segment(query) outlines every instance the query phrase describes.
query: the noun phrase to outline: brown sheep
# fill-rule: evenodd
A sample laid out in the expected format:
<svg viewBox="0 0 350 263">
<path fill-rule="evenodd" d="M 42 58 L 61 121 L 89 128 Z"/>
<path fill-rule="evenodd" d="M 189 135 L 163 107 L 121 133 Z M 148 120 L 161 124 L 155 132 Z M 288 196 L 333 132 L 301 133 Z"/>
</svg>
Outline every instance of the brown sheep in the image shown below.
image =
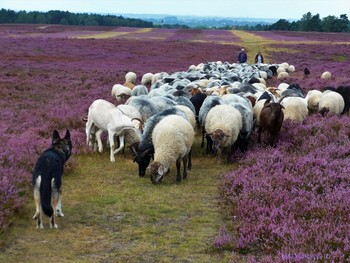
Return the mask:
<svg viewBox="0 0 350 263">
<path fill-rule="evenodd" d="M 261 140 L 261 133 L 265 133 L 265 140 L 266 144 L 268 144 L 273 147 L 276 147 L 277 137 L 280 130 L 281 129 L 284 118 L 284 114 L 282 110 L 284 107 L 279 103 L 270 103 L 271 99 L 267 99 L 260 113 L 260 119 L 258 133 L 258 142 L 262 141 Z"/>
</svg>

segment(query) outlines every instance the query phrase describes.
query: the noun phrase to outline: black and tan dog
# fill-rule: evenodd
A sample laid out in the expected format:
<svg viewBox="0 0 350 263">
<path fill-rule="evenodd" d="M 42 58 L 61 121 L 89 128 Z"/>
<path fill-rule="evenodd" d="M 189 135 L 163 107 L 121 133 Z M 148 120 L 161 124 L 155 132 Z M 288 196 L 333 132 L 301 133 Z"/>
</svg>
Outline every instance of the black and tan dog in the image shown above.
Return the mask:
<svg viewBox="0 0 350 263">
<path fill-rule="evenodd" d="M 33 174 L 34 198 L 36 207 L 36 211 L 33 217 L 33 219 L 37 221 L 37 228 L 43 228 L 42 217 L 43 213 L 49 217 L 50 217 L 50 228 L 57 228 L 55 221 L 55 215 L 60 216 L 64 216 L 61 210 L 61 189 L 64 164 L 71 155 L 72 147 L 69 130 L 67 130 L 64 138 L 60 138 L 58 131 L 54 129 L 53 134 L 51 147 L 42 153 L 36 163 Z"/>
</svg>

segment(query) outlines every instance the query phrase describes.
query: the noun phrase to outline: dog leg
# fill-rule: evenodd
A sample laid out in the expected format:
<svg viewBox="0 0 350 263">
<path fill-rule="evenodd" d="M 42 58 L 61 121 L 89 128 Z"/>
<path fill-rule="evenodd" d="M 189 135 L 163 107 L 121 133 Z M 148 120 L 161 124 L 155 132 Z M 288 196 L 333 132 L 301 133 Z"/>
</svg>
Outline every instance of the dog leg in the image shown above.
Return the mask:
<svg viewBox="0 0 350 263">
<path fill-rule="evenodd" d="M 41 229 L 43 228 L 42 219 L 42 215 L 40 197 L 40 192 L 41 176 L 38 176 L 34 187 L 34 198 L 36 209 L 34 216 L 33 215 L 33 220 L 36 220 L 36 228 L 40 228 Z"/>
<path fill-rule="evenodd" d="M 63 217 L 64 217 L 64 215 L 62 211 L 62 190 L 59 191 L 58 202 L 56 208 L 56 216 Z"/>
<path fill-rule="evenodd" d="M 50 219 L 50 228 L 53 229 L 51 228 L 57 229 L 58 227 L 58 226 L 55 222 L 55 217 L 53 214 Z"/>
</svg>

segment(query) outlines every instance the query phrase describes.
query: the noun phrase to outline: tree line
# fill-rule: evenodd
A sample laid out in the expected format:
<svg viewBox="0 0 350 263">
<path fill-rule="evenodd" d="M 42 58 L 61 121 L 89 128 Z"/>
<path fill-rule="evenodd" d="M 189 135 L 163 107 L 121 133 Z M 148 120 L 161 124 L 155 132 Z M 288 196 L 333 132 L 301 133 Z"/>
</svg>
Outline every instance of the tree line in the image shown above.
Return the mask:
<svg viewBox="0 0 350 263">
<path fill-rule="evenodd" d="M 304 14 L 301 19 L 296 21 L 290 22 L 285 19 L 280 19 L 276 22 L 270 25 L 263 25 L 259 24 L 254 26 L 248 27 L 241 27 L 240 29 L 248 30 L 267 31 L 277 30 L 292 31 L 303 31 L 326 32 L 350 32 L 350 23 L 347 14 L 342 14 L 338 17 L 330 15 L 321 19 L 319 14 L 313 15 L 309 12 Z"/>
<path fill-rule="evenodd" d="M 0 9 L 0 23 L 11 23 L 34 24 L 53 24 L 74 25 L 97 26 L 114 26 L 137 27 L 147 27 L 151 28 L 155 27 L 172 28 L 191 28 L 187 25 L 173 24 L 169 25 L 165 24 L 161 24 L 161 25 L 139 19 L 129 18 L 124 18 L 123 16 L 79 13 L 73 13 L 66 11 L 52 10 L 47 12 L 31 11 L 32 12 L 20 11 L 17 12 L 12 10 Z M 272 24 L 243 25 L 235 26 L 236 29 L 246 30 L 267 31 L 279 30 L 292 31 L 304 31 L 327 32 L 350 32 L 350 23 L 347 14 L 342 14 L 338 17 L 330 15 L 321 19 L 319 14 L 314 15 L 310 12 L 308 12 L 299 20 L 291 22 L 285 19 L 280 19 L 276 22 Z M 232 29 L 232 26 L 227 26 L 225 27 L 221 27 L 218 29 Z"/>
<path fill-rule="evenodd" d="M 114 26 L 137 27 L 153 27 L 153 23 L 142 20 L 141 19 L 125 18 L 123 16 L 107 15 L 94 14 L 80 13 L 73 13 L 66 11 L 53 10 L 46 12 L 33 11 L 29 12 L 23 11 L 16 12 L 12 10 L 0 9 L 0 23 L 10 23 L 33 24 L 53 24 L 72 25 L 95 26 Z"/>
</svg>

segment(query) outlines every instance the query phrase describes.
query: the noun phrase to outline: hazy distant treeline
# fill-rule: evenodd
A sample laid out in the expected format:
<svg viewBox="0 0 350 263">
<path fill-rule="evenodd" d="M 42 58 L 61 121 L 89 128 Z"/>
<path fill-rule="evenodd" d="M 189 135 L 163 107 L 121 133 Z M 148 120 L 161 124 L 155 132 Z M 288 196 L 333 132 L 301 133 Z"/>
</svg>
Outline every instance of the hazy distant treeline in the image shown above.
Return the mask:
<svg viewBox="0 0 350 263">
<path fill-rule="evenodd" d="M 125 18 L 121 16 L 107 15 L 94 14 L 80 13 L 73 13 L 66 11 L 53 10 L 48 12 L 30 11 L 32 12 L 21 11 L 17 12 L 12 10 L 0 9 L 0 23 L 10 23 L 33 24 L 53 24 L 74 25 L 97 26 L 115 26 L 138 27 L 153 27 L 153 23 L 149 22 L 139 19 Z"/>
<path fill-rule="evenodd" d="M 258 25 L 251 27 L 240 27 L 240 29 L 251 30 L 264 30 L 268 31 L 275 30 L 298 31 L 304 31 L 327 32 L 350 32 L 350 23 L 346 14 L 343 14 L 338 17 L 330 15 L 321 19 L 319 14 L 313 15 L 309 12 L 304 14 L 300 20 L 291 22 L 285 19 L 281 19 L 274 23 L 270 25 Z"/>
<path fill-rule="evenodd" d="M 31 11 L 32 12 L 21 11 L 17 12 L 12 10 L 0 9 L 0 23 L 45 24 L 81 25 L 92 26 L 115 26 L 138 27 L 142 27 L 185 28 L 192 28 L 188 25 L 182 24 L 171 24 L 155 23 L 133 18 L 124 18 L 123 16 L 79 13 L 71 13 L 67 11 L 52 10 L 47 12 Z M 281 19 L 272 24 L 241 25 L 237 24 L 236 26 L 228 25 L 221 27 L 216 27 L 211 25 L 209 20 L 207 26 L 200 26 L 194 27 L 202 29 L 208 28 L 227 29 L 232 29 L 232 28 L 244 30 L 269 31 L 275 30 L 298 31 L 332 32 L 350 32 L 350 23 L 347 14 L 343 14 L 338 17 L 330 15 L 321 19 L 319 14 L 313 15 L 309 12 L 308 12 L 299 20 L 291 22 L 285 19 Z"/>
</svg>

